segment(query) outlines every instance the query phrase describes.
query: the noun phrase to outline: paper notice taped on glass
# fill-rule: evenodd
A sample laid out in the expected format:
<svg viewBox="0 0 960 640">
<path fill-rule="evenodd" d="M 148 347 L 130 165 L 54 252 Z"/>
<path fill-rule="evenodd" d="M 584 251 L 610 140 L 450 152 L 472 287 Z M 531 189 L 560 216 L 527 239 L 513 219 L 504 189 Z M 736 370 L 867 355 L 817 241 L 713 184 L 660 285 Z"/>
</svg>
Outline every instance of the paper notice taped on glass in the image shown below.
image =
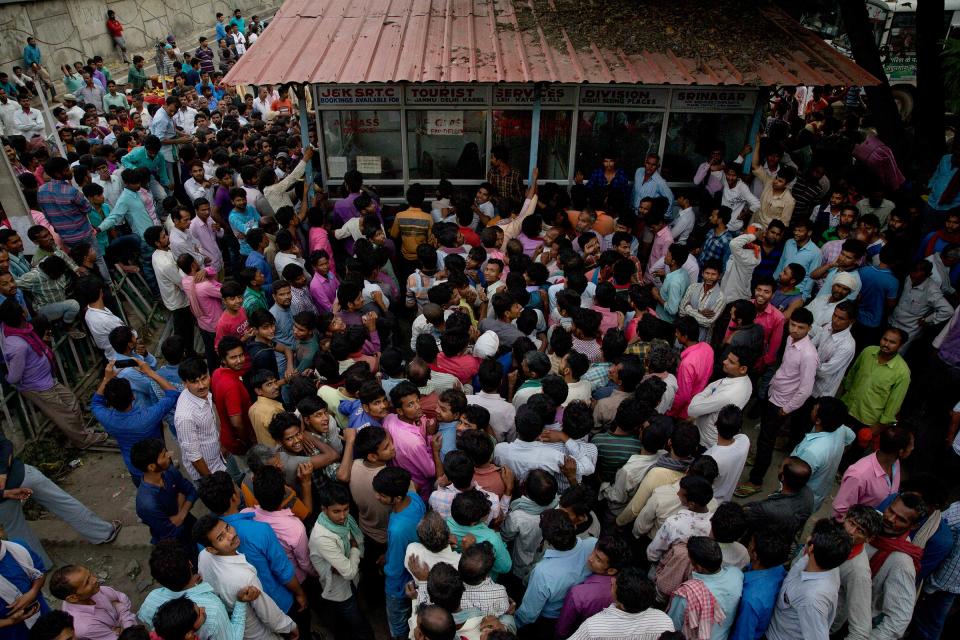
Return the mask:
<svg viewBox="0 0 960 640">
<path fill-rule="evenodd" d="M 344 176 L 348 168 L 347 158 L 344 156 L 330 156 L 328 159 L 328 169 L 330 177 L 339 178 Z"/>
<path fill-rule="evenodd" d="M 371 174 L 378 175 L 382 173 L 382 164 L 380 156 L 357 156 L 356 161 L 357 167 L 357 171 L 365 175 Z"/>
</svg>

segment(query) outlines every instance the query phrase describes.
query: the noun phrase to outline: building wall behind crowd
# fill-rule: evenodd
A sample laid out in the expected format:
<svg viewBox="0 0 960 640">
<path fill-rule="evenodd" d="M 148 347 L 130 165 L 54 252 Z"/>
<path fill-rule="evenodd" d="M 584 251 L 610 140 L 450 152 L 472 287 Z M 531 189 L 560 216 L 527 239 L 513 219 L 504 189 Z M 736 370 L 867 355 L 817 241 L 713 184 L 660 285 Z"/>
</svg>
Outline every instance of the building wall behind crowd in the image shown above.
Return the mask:
<svg viewBox="0 0 960 640">
<path fill-rule="evenodd" d="M 27 37 L 32 34 L 38 41 L 45 65 L 50 73 L 59 77 L 58 69 L 61 64 L 99 55 L 112 62 L 117 59 L 112 41 L 105 28 L 107 9 L 113 9 L 124 26 L 124 34 L 129 52 L 136 52 L 152 48 L 155 43 L 173 33 L 181 46 L 195 48 L 197 36 L 213 31 L 217 11 L 229 15 L 238 7 L 247 18 L 254 13 L 270 14 L 282 3 L 278 0 L 232 0 L 228 3 L 217 0 L 152 0 L 148 1 L 126 0 L 41 0 L 0 4 L 0 68 L 9 71 L 12 65 L 22 65 L 22 51 Z"/>
</svg>

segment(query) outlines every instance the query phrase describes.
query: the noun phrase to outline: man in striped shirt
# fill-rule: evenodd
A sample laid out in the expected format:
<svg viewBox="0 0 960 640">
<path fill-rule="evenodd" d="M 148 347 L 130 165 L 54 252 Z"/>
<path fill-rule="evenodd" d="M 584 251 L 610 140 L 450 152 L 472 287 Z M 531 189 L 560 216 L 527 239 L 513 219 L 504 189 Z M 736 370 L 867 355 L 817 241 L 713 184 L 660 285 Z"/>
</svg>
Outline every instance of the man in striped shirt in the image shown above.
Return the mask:
<svg viewBox="0 0 960 640">
<path fill-rule="evenodd" d="M 184 392 L 180 394 L 175 411 L 175 421 L 178 439 L 182 455 L 182 467 L 192 481 L 227 468 L 222 452 L 219 435 L 220 427 L 210 391 L 210 376 L 205 363 L 199 357 L 184 362 L 179 366 L 178 372 L 184 385 Z"/>
<path fill-rule="evenodd" d="M 87 216 L 92 207 L 72 181 L 72 172 L 68 160 L 58 157 L 50 159 L 44 166 L 44 170 L 51 179 L 40 187 L 37 196 L 38 202 L 46 217 L 62 240 L 65 246 L 71 247 L 83 242 L 92 242 L 93 231 Z"/>
</svg>

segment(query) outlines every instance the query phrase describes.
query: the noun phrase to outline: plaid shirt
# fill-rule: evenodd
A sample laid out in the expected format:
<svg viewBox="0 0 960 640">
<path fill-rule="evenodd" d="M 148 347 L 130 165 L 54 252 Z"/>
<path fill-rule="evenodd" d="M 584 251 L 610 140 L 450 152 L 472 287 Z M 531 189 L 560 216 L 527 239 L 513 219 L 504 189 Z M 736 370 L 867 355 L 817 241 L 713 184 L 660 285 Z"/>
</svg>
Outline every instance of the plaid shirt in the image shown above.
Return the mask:
<svg viewBox="0 0 960 640">
<path fill-rule="evenodd" d="M 604 189 L 608 187 L 612 191 L 620 191 L 626 196 L 630 196 L 630 187 L 629 180 L 622 169 L 617 168 L 613 179 L 608 183 L 606 179 L 604 168 L 598 168 L 592 172 L 587 183 L 587 187 L 591 189 Z"/>
<path fill-rule="evenodd" d="M 522 203 L 524 198 L 523 176 L 515 169 L 511 168 L 509 172 L 505 175 L 501 174 L 498 170 L 492 169 L 488 172 L 487 179 L 495 188 L 498 194 L 504 198 L 510 198 Z"/>
<path fill-rule="evenodd" d="M 728 229 L 718 236 L 714 229 L 710 229 L 704 241 L 699 260 L 701 266 L 710 260 L 720 260 L 722 270 L 726 265 L 726 260 L 730 254 L 729 245 L 734 236 L 732 232 Z"/>
<path fill-rule="evenodd" d="M 596 390 L 606 386 L 609 382 L 609 373 L 612 363 L 606 362 L 597 362 L 590 365 L 591 366 L 581 379 L 590 382 L 592 390 Z"/>
<path fill-rule="evenodd" d="M 32 294 L 37 307 L 42 307 L 46 305 L 61 302 L 67 299 L 66 292 L 67 279 L 63 275 L 58 280 L 53 280 L 37 267 L 29 271 L 16 281 L 18 286 Z"/>
<path fill-rule="evenodd" d="M 505 587 L 486 577 L 482 582 L 476 585 L 464 584 L 464 592 L 461 599 L 461 611 L 473 609 L 484 615 L 502 616 L 508 610 L 510 603 Z M 427 582 L 417 581 L 417 605 L 431 603 L 427 588 Z"/>
<path fill-rule="evenodd" d="M 73 245 L 90 240 L 93 231 L 87 216 L 92 207 L 80 191 L 71 182 L 62 180 L 50 180 L 42 185 L 39 190 L 37 196 L 38 201 L 47 219 L 61 238 L 65 245 Z"/>
</svg>

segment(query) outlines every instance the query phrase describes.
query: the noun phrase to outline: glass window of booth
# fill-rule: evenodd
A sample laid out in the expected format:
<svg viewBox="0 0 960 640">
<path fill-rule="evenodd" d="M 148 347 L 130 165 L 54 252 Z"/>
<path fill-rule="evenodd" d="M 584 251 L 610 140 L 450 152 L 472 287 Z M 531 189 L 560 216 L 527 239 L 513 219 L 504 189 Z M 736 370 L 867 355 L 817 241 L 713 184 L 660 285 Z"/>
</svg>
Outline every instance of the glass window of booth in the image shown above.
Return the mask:
<svg viewBox="0 0 960 640">
<path fill-rule="evenodd" d="M 699 113 L 672 113 L 669 118 L 664 157 L 662 161 L 661 175 L 669 182 L 691 182 L 700 163 L 706 160 L 713 149 L 721 149 L 726 160 L 735 159 L 746 142 L 752 116 L 747 114 Z"/>
<path fill-rule="evenodd" d="M 577 129 L 576 170 L 582 173 L 585 180 L 589 178 L 592 171 L 601 168 L 604 156 L 612 152 L 617 154 L 617 167 L 624 171 L 629 179 L 632 179 L 637 168 L 641 167 L 647 153 L 658 152 L 664 114 L 652 112 L 610 111 L 580 111 Z"/>
<path fill-rule="evenodd" d="M 410 179 L 462 179 L 483 180 L 486 173 L 485 147 L 486 141 L 486 112 L 478 110 L 446 109 L 407 111 L 407 144 Z"/>
<path fill-rule="evenodd" d="M 541 114 L 538 159 L 539 174 L 541 179 L 554 180 L 564 180 L 568 178 L 569 159 L 571 139 L 572 111 L 542 111 Z M 510 164 L 525 176 L 529 167 L 532 111 L 522 110 L 493 110 L 493 144 L 503 144 L 510 150 Z"/>
<path fill-rule="evenodd" d="M 366 179 L 403 179 L 400 110 L 345 110 L 341 111 L 323 111 L 322 116 L 324 141 L 328 174 L 331 179 L 341 178 L 347 170 L 355 169 L 361 172 Z"/>
</svg>

